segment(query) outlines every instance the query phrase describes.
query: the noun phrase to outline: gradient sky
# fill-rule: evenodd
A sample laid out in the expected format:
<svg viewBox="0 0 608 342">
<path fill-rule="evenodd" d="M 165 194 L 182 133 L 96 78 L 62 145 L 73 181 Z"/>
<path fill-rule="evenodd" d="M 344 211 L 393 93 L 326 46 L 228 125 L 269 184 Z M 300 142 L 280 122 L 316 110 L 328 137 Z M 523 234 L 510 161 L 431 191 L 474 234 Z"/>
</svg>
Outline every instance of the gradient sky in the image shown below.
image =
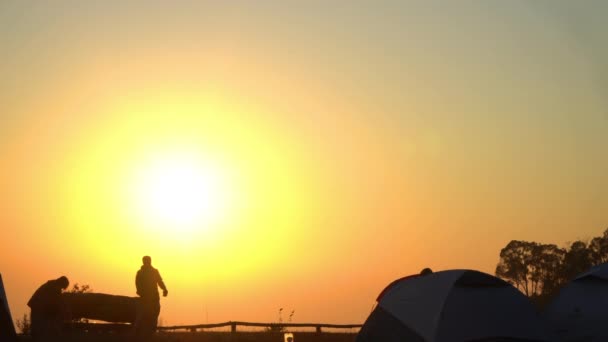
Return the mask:
<svg viewBox="0 0 608 342">
<path fill-rule="evenodd" d="M 144 254 L 150 254 L 171 292 L 161 303 L 163 324 L 191 324 L 232 320 L 276 321 L 278 309 L 295 310 L 294 322 L 359 323 L 367 317 L 378 293 L 391 280 L 423 269 L 471 268 L 493 273 L 500 249 L 513 239 L 564 244 L 599 235 L 608 225 L 608 21 L 608 2 L 599 1 L 354 1 L 166 2 L 0 1 L 0 219 L 1 235 L 0 267 L 14 319 L 27 312 L 27 299 L 42 282 L 65 274 L 74 282 L 89 284 L 96 292 L 135 296 L 134 277 Z M 154 213 L 141 209 L 133 186 L 152 165 L 180 160 L 195 161 L 219 186 L 210 196 L 218 211 L 185 230 L 154 219 Z"/>
</svg>

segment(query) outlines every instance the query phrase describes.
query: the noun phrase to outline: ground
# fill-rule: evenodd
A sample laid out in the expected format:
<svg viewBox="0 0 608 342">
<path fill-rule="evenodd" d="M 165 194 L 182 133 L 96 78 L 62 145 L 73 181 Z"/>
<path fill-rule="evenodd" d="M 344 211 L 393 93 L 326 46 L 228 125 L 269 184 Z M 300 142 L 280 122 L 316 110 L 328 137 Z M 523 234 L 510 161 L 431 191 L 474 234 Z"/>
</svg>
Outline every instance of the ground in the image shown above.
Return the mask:
<svg viewBox="0 0 608 342">
<path fill-rule="evenodd" d="M 159 333 L 149 342 L 284 342 L 283 333 L 259 332 L 239 332 L 235 333 L 225 332 L 176 332 L 172 333 Z M 83 333 L 66 334 L 60 338 L 62 342 L 129 342 L 133 340 L 129 334 L 121 333 L 117 334 L 97 333 Z M 294 342 L 354 342 L 356 333 L 327 333 L 305 332 L 294 332 Z M 21 342 L 32 341 L 28 336 L 20 336 L 19 341 Z"/>
</svg>

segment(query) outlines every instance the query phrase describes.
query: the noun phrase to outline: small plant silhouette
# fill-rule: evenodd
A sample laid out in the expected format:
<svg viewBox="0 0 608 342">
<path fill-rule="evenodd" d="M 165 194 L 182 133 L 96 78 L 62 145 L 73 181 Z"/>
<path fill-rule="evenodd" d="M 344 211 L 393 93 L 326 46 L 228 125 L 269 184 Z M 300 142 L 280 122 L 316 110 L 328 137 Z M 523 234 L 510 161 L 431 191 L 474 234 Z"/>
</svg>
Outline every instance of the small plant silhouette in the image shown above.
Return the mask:
<svg viewBox="0 0 608 342">
<path fill-rule="evenodd" d="M 81 285 L 77 283 L 76 283 L 74 284 L 73 284 L 72 288 L 67 290 L 66 292 L 71 293 L 87 293 L 92 292 L 92 288 L 89 285 L 85 284 Z"/>
<path fill-rule="evenodd" d="M 30 335 L 31 329 L 31 321 L 28 315 L 24 314 L 22 318 L 23 319 L 17 319 L 15 323 L 17 327 L 21 334 L 26 335 Z"/>
<path fill-rule="evenodd" d="M 279 308 L 278 313 L 278 319 L 277 323 L 273 324 L 269 327 L 268 326 L 267 331 L 272 332 L 280 332 L 278 333 L 286 332 L 286 328 L 283 325 L 283 318 L 282 316 L 283 308 Z M 288 318 L 287 322 L 290 323 L 292 322 L 292 319 L 295 313 L 295 310 L 292 310 L 289 315 Z"/>
</svg>

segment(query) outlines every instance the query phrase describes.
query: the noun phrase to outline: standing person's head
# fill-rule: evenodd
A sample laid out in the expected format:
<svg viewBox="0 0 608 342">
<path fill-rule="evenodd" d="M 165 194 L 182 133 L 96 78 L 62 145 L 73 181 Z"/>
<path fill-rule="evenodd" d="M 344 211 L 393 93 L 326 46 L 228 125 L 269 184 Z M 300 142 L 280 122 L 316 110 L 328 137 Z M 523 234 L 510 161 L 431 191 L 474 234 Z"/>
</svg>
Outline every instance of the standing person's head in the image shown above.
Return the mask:
<svg viewBox="0 0 608 342">
<path fill-rule="evenodd" d="M 149 256 L 144 256 L 142 259 L 142 261 L 143 265 L 150 266 L 151 264 L 151 257 Z"/>
<path fill-rule="evenodd" d="M 58 278 L 57 277 L 56 281 L 61 287 L 63 289 L 67 289 L 67 288 L 69 285 L 69 281 L 67 277 L 66 276 L 62 276 Z"/>
</svg>

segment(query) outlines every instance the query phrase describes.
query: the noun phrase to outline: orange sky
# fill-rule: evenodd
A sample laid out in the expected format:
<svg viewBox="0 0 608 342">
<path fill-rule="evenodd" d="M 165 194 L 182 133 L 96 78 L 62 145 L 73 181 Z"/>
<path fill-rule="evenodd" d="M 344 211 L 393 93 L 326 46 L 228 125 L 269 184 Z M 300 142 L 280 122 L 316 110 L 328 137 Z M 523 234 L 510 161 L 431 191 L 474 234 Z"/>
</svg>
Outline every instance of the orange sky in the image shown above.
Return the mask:
<svg viewBox="0 0 608 342">
<path fill-rule="evenodd" d="M 295 310 L 294 322 L 359 323 L 366 318 L 378 292 L 391 280 L 423 269 L 471 268 L 493 273 L 500 249 L 513 238 L 561 244 L 598 235 L 606 228 L 608 155 L 606 85 L 606 25 L 599 14 L 607 6 L 599 1 L 581 9 L 566 2 L 443 4 L 425 2 L 338 4 L 309 3 L 290 6 L 262 2 L 256 5 L 154 4 L 145 8 L 121 3 L 30 3 L 6 1 L 0 4 L 0 164 L 2 246 L 0 267 L 14 319 L 26 312 L 29 296 L 44 281 L 66 274 L 72 282 L 89 284 L 96 292 L 135 295 L 134 277 L 142 256 L 149 253 L 164 277 L 171 295 L 161 301 L 163 324 L 190 324 L 231 320 L 276 321 L 278 309 Z"/>
</svg>

